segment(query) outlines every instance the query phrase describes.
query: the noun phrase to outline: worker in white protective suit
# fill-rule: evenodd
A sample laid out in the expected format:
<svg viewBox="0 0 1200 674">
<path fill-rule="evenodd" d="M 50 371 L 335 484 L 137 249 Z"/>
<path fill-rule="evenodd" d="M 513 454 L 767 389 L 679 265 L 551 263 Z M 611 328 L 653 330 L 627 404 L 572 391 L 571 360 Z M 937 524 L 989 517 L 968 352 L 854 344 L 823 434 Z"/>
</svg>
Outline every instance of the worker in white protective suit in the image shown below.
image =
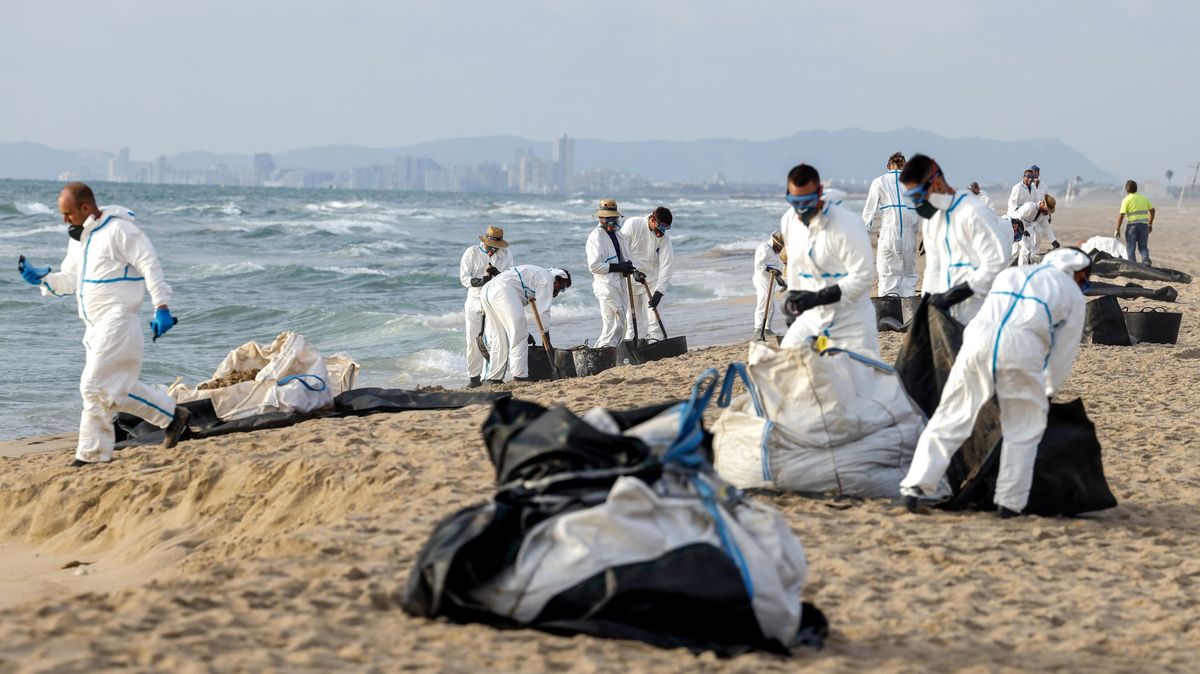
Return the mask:
<svg viewBox="0 0 1200 674">
<path fill-rule="evenodd" d="M 786 198 L 791 208 L 782 216 L 780 230 L 786 244 L 788 295 L 784 305 L 785 314 L 795 318 L 781 343 L 785 347 L 799 346 L 814 338 L 819 346 L 835 347 L 877 358 L 879 354 L 876 314 L 868 295 L 874 278 L 869 237 L 860 218 L 849 210 L 827 200 L 816 168 L 800 163 L 789 172 Z"/>
<path fill-rule="evenodd" d="M 1018 221 L 1025 234 L 1020 240 L 1014 243 L 1013 254 L 1017 256 L 1018 264 L 1024 265 L 1035 264 L 1040 258 L 1041 241 L 1048 240 L 1052 249 L 1058 249 L 1060 245 L 1049 221 L 1056 208 L 1056 202 L 1054 196 L 1046 195 L 1037 203 L 1027 202 L 1006 215 L 1012 221 Z"/>
<path fill-rule="evenodd" d="M 756 291 L 756 298 L 754 339 L 761 341 L 775 334 L 770 327 L 774 314 L 774 305 L 773 298 L 775 287 L 786 288 L 785 271 L 786 251 L 782 233 L 776 230 L 769 240 L 759 245 L 755 251 L 753 281 Z"/>
<path fill-rule="evenodd" d="M 1025 203 L 1036 203 L 1042 199 L 1044 192 L 1041 188 L 1035 170 L 1036 166 L 1023 172 L 1022 180 L 1012 187 L 1007 204 L 1006 213 L 1012 213 Z"/>
<path fill-rule="evenodd" d="M 71 240 L 59 271 L 33 265 L 22 256 L 17 266 L 26 283 L 39 286 L 43 295 L 76 295 L 78 314 L 84 323 L 85 364 L 79 384 L 83 404 L 74 467 L 111 461 L 115 437 L 113 422 L 116 412 L 127 412 L 165 429 L 163 447 L 174 447 L 187 425 L 189 413 L 163 391 L 138 382 L 145 345 L 138 313 L 147 288 L 156 309 L 150 325 L 155 341 L 178 322 L 168 310 L 173 291 L 165 280 L 157 255 L 147 236 L 134 223 L 134 213 L 120 206 L 98 207 L 92 190 L 84 183 L 68 183 L 59 196 L 58 204 Z"/>
<path fill-rule="evenodd" d="M 981 306 L 994 278 L 1009 262 L 1011 243 L 1011 230 L 1005 231 L 1006 225 L 967 190 L 956 190 L 950 186 L 937 163 L 928 156 L 918 154 L 909 160 L 900 177 L 906 196 L 913 201 L 920 217 L 926 258 L 922 288 L 924 293 L 931 295 L 930 302 L 940 308 L 947 309 L 960 324 L 967 325 Z"/>
<path fill-rule="evenodd" d="M 481 293 L 481 302 L 486 319 L 489 347 L 491 358 L 487 383 L 492 384 L 502 383 L 506 373 L 511 373 L 513 381 L 522 382 L 529 381 L 528 348 L 533 341 L 524 308 L 534 302 L 545 333 L 546 346 L 551 348 L 549 340 L 551 309 L 554 297 L 571 285 L 571 276 L 566 270 L 559 268 L 545 268 L 532 265 L 519 265 L 502 272 L 484 287 Z"/>
<path fill-rule="evenodd" d="M 890 157 L 887 163 L 887 172 L 872 181 L 862 215 L 869 232 L 879 225 L 876 261 L 879 296 L 895 295 L 902 297 L 915 296 L 918 277 L 916 269 L 918 218 L 910 202 L 903 197 L 899 179 L 899 175 L 905 164 L 905 156 L 899 151 Z"/>
<path fill-rule="evenodd" d="M 978 182 L 973 181 L 968 186 L 968 190 L 986 207 L 990 210 L 994 209 L 991 201 L 989 193 L 981 188 Z"/>
<path fill-rule="evenodd" d="M 468 366 L 469 388 L 480 387 L 486 364 L 484 353 L 480 343 L 483 338 L 485 320 L 480 298 L 481 289 L 504 270 L 514 266 L 512 254 L 501 227 L 489 226 L 484 235 L 479 237 L 479 243 L 464 250 L 460 263 L 460 283 L 468 289 L 464 309 Z"/>
<path fill-rule="evenodd" d="M 598 222 L 597 227 L 589 234 L 586 244 L 586 254 L 589 271 L 593 274 L 592 288 L 600 307 L 602 331 L 593 347 L 616 347 L 626 333 L 627 302 L 628 294 L 627 280 L 637 269 L 629 257 L 629 240 L 617 229 L 621 216 L 617 208 L 617 202 L 612 199 L 605 199 L 600 202 L 596 215 Z"/>
<path fill-rule="evenodd" d="M 998 401 L 1003 439 L 994 500 L 1002 517 L 1018 516 L 1027 505 L 1038 446 L 1046 426 L 1050 398 L 1060 391 L 1071 370 L 1080 343 L 1085 310 L 1083 291 L 1087 288 L 1092 260 L 1078 248 L 1061 248 L 1048 253 L 1040 265 L 1011 267 L 998 275 L 981 311 L 965 330 L 963 344 L 950 371 L 937 408 L 918 441 L 911 466 L 900 486 L 907 505 L 913 510 L 925 494 L 934 494 L 954 455 L 971 434 L 981 407 L 995 395 Z"/>
<path fill-rule="evenodd" d="M 635 339 L 634 328 L 635 322 L 641 332 L 637 337 L 653 340 L 663 340 L 665 334 L 655 311 L 664 297 L 672 278 L 673 246 L 669 233 L 672 226 L 673 216 L 670 210 L 659 205 L 648 216 L 626 218 L 620 229 L 629 244 L 628 258 L 640 273 L 633 275 L 633 306 L 629 309 L 625 339 L 630 340 Z"/>
</svg>

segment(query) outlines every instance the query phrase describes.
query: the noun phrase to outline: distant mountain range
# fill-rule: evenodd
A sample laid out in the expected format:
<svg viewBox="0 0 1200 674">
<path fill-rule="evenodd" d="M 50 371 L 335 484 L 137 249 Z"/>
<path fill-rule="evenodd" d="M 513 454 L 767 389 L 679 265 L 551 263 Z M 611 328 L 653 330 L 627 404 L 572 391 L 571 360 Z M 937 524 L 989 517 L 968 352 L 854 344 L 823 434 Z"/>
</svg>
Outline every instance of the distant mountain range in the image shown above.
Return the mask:
<svg viewBox="0 0 1200 674">
<path fill-rule="evenodd" d="M 962 186 L 974 179 L 986 183 L 1016 181 L 1024 168 L 1036 163 L 1043 168 L 1043 177 L 1053 184 L 1078 174 L 1088 182 L 1113 183 L 1115 176 L 1094 164 L 1078 150 L 1055 139 L 1002 141 L 979 138 L 948 138 L 914 128 L 880 132 L 847 129 L 834 131 L 806 131 L 776 140 L 707 139 L 692 141 L 613 141 L 574 139 L 575 171 L 603 168 L 620 169 L 655 182 L 704 181 L 719 173 L 732 182 L 781 184 L 790 166 L 803 161 L 817 166 L 823 177 L 844 180 L 867 180 L 883 172 L 886 159 L 893 152 L 924 152 L 938 159 L 953 185 Z M 486 162 L 510 164 L 524 147 L 546 161 L 550 158 L 550 141 L 507 136 L 448 139 L 391 148 L 372 148 L 349 145 L 331 145 L 274 153 L 278 168 L 317 171 L 338 171 L 392 162 L 399 156 L 426 156 L 443 165 L 462 165 Z M 34 143 L 0 143 L 0 178 L 55 179 L 61 172 L 84 169 L 102 175 L 112 153 L 96 151 L 65 151 Z M 180 169 L 205 169 L 221 162 L 234 171 L 252 167 L 252 155 L 190 152 L 166 157 L 169 167 Z M 145 162 L 153 157 L 134 157 Z"/>
</svg>

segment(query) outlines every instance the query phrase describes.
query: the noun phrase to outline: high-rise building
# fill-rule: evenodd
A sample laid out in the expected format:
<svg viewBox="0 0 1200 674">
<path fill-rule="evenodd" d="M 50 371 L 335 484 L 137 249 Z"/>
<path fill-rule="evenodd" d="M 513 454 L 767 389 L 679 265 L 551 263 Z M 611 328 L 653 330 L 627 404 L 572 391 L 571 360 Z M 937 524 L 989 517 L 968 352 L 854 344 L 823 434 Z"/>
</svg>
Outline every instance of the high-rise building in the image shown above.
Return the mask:
<svg viewBox="0 0 1200 674">
<path fill-rule="evenodd" d="M 253 156 L 255 180 L 256 184 L 262 184 L 271 179 L 276 169 L 276 165 L 271 154 L 267 153 L 257 153 Z"/>
<path fill-rule="evenodd" d="M 565 134 L 561 138 L 555 139 L 552 143 L 553 176 L 552 177 L 553 189 L 558 192 L 567 192 L 572 190 L 574 170 L 574 141 Z"/>
</svg>

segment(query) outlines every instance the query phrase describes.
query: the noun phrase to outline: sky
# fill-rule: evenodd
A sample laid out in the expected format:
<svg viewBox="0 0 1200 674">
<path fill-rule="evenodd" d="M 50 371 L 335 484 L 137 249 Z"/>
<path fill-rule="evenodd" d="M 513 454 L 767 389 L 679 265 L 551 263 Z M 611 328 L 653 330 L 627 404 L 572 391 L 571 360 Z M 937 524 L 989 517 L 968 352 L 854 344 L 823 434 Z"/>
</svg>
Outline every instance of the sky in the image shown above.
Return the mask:
<svg viewBox="0 0 1200 674">
<path fill-rule="evenodd" d="M 509 134 L 544 140 L 560 135 L 611 140 L 730 138 L 766 140 L 805 130 L 920 128 L 947 136 L 1002 139 L 1059 138 L 1114 174 L 1161 178 L 1166 169 L 1191 174 L 1186 164 L 1200 162 L 1199 4 L 1193 0 L 894 1 L 618 0 L 59 0 L 8 2 L 0 13 L 4 95 L 0 103 L 0 141 L 33 141 L 65 149 L 111 150 L 128 145 L 136 161 L 191 150 L 248 153 L 343 143 L 385 148 L 441 138 Z"/>
</svg>

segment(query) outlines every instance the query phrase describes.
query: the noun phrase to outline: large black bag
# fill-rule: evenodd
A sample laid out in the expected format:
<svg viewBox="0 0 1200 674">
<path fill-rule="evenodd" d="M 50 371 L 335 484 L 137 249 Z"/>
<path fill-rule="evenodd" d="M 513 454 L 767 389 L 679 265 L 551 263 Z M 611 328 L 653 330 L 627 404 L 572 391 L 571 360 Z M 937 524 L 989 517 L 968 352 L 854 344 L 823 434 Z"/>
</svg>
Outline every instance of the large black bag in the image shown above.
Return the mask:
<svg viewBox="0 0 1200 674">
<path fill-rule="evenodd" d="M 492 501 L 463 509 L 439 523 L 418 556 L 408 580 L 402 604 L 405 611 L 414 616 L 483 623 L 502 628 L 530 627 L 557 634 L 583 633 L 606 638 L 636 639 L 659 647 L 710 650 L 726 657 L 754 649 L 787 654 L 789 646 L 821 646 L 829 626 L 821 610 L 804 602 L 797 636 L 787 645 L 765 636 L 737 566 L 731 557 L 713 545 L 689 544 L 653 558 L 611 566 L 590 577 L 582 577 L 547 601 L 533 620 L 523 623 L 492 611 L 471 593 L 514 565 L 527 535 L 545 520 L 603 504 L 617 479 L 630 476 L 653 486 L 666 472 L 704 471 L 703 452 L 690 451 L 683 464 L 657 455 L 640 440 L 601 432 L 561 407 L 548 409 L 527 401 L 500 400 L 484 424 L 483 433 L 500 485 Z M 608 412 L 623 431 L 673 406 L 669 403 L 625 412 Z M 708 434 L 687 435 L 702 446 L 711 444 Z M 734 490 L 711 497 L 718 500 L 743 498 Z M 556 568 L 553 573 L 570 573 L 569 569 Z"/>
<path fill-rule="evenodd" d="M 1044 516 L 1071 515 L 1116 507 L 1116 501 L 1104 477 L 1099 440 L 1080 400 L 1065 403 L 1051 403 L 1046 431 L 1039 445 L 1034 471 L 1034 480 L 1025 512 Z M 929 305 L 926 299 L 919 308 L 897 357 L 896 369 L 908 393 L 929 416 L 933 414 L 957 352 L 962 343 L 963 327 L 944 311 Z M 942 506 L 952 510 L 968 508 L 992 509 L 1002 436 L 997 402 L 995 397 L 981 408 L 973 433 L 952 459 L 947 475 L 954 496 Z"/>
<path fill-rule="evenodd" d="M 1123 277 L 1143 280 L 1160 281 L 1172 283 L 1190 283 L 1192 279 L 1191 275 L 1181 271 L 1160 267 L 1154 267 L 1115 257 L 1096 249 L 1089 254 L 1093 261 L 1092 268 L 1092 275 L 1107 278 Z"/>
</svg>

